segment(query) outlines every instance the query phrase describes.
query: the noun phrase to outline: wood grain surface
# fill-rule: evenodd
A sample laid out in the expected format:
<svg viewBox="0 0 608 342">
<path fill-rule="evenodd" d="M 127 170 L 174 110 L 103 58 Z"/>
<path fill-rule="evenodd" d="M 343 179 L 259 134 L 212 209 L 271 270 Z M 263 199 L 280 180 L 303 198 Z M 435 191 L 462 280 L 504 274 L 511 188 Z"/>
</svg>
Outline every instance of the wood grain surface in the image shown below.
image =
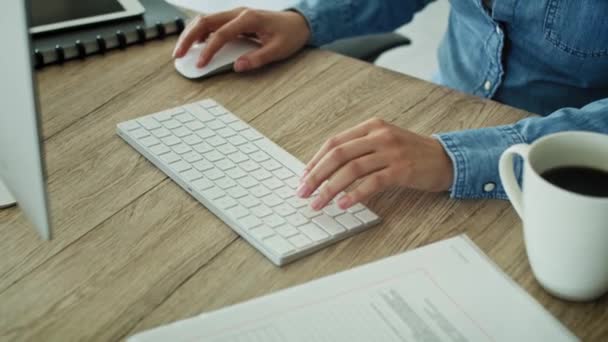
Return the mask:
<svg viewBox="0 0 608 342">
<path fill-rule="evenodd" d="M 467 234 L 510 276 L 583 340 L 608 340 L 608 315 L 606 296 L 592 303 L 570 303 L 550 296 L 535 282 L 526 258 L 519 219 L 507 202 L 494 200 L 453 201 L 447 196 L 392 188 L 366 203 L 384 219 L 383 224 L 279 269 L 275 266 L 114 134 L 116 123 L 211 96 L 303 161 L 311 157 L 325 139 L 368 118 L 377 117 L 422 134 L 504 124 L 526 117 L 527 113 L 320 50 L 307 50 L 288 60 L 245 75 L 227 74 L 200 81 L 185 80 L 175 72 L 170 55 L 175 39 L 168 39 L 46 69 L 37 73 L 55 238 L 49 242 L 40 241 L 18 208 L 0 211 L 0 341 L 61 341 L 120 340 L 139 331 L 262 295 L 463 233 Z"/>
</svg>

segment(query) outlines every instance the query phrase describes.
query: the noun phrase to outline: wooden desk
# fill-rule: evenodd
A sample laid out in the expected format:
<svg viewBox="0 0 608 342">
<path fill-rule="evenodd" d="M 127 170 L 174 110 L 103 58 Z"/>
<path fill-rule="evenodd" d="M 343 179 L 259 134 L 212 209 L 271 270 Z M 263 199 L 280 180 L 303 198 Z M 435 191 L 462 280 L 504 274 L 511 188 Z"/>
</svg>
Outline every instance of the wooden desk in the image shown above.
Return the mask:
<svg viewBox="0 0 608 342">
<path fill-rule="evenodd" d="M 117 122 L 209 97 L 215 98 L 299 158 L 307 161 L 326 138 L 374 115 L 420 133 L 429 134 L 433 132 L 502 124 L 524 117 L 526 113 L 327 52 L 307 50 L 289 61 L 245 75 L 229 74 L 198 82 L 184 79 L 176 74 L 170 57 L 174 38 L 98 57 L 48 68 L 38 74 L 55 234 L 52 242 L 41 242 L 17 208 L 0 212 L 0 340 L 117 340 L 152 327 L 242 301 L 466 232 L 498 265 L 579 336 L 587 340 L 608 340 L 608 316 L 606 297 L 595 303 L 574 304 L 555 299 L 541 290 L 533 278 L 524 251 L 520 221 L 507 202 L 494 200 L 452 201 L 445 195 L 394 189 L 375 197 L 368 205 L 384 218 L 384 224 L 282 268 L 277 268 L 114 134 Z"/>
</svg>

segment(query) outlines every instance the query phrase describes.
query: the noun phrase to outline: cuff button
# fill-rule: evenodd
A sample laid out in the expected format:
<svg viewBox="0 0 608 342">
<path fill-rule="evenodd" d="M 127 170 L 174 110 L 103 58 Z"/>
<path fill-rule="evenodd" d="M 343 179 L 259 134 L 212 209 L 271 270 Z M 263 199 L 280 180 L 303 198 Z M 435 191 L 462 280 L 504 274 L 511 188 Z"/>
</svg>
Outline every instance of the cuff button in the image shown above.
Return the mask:
<svg viewBox="0 0 608 342">
<path fill-rule="evenodd" d="M 496 187 L 496 184 L 492 182 L 487 182 L 489 183 L 484 184 L 483 188 L 484 192 L 489 192 L 493 191 Z"/>
</svg>

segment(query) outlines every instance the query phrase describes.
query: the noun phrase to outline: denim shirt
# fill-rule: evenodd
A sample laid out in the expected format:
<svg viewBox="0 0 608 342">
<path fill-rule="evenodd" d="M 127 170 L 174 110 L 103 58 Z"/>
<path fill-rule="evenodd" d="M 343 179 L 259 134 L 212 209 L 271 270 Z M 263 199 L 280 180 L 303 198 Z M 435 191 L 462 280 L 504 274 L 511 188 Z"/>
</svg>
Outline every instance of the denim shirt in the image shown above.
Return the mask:
<svg viewBox="0 0 608 342">
<path fill-rule="evenodd" d="M 491 9 L 485 8 L 482 0 L 452 0 L 448 28 L 438 51 L 440 84 L 471 94 L 488 98 L 538 114 L 509 125 L 436 134 L 454 164 L 454 180 L 450 195 L 455 198 L 507 198 L 498 175 L 498 161 L 502 152 L 512 144 L 529 143 L 547 134 L 569 130 L 581 130 L 608 133 L 608 0 L 493 0 Z M 311 44 L 318 46 L 337 39 L 364 34 L 390 31 L 410 21 L 415 13 L 433 0 L 303 0 L 295 9 L 306 17 L 312 32 Z M 522 166 L 520 160 L 515 167 L 520 178 Z"/>
</svg>

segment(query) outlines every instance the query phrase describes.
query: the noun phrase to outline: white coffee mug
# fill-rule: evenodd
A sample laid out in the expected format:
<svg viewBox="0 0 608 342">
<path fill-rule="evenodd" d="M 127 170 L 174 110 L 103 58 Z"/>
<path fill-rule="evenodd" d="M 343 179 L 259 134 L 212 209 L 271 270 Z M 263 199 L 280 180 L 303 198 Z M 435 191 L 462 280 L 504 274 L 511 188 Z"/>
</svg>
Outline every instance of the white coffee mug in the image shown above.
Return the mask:
<svg viewBox="0 0 608 342">
<path fill-rule="evenodd" d="M 608 198 L 587 196 L 560 188 L 541 177 L 542 172 L 558 167 L 571 166 L 587 167 L 608 171 L 608 135 L 586 132 L 563 132 L 549 135 L 539 139 L 532 144 L 520 144 L 509 147 L 501 156 L 499 166 L 501 181 L 514 208 L 523 221 L 524 235 L 526 250 L 534 275 L 538 281 L 548 292 L 565 299 L 579 301 L 595 299 L 608 291 Z M 520 155 L 523 159 L 523 191 L 519 186 L 514 173 L 513 155 Z"/>
</svg>

